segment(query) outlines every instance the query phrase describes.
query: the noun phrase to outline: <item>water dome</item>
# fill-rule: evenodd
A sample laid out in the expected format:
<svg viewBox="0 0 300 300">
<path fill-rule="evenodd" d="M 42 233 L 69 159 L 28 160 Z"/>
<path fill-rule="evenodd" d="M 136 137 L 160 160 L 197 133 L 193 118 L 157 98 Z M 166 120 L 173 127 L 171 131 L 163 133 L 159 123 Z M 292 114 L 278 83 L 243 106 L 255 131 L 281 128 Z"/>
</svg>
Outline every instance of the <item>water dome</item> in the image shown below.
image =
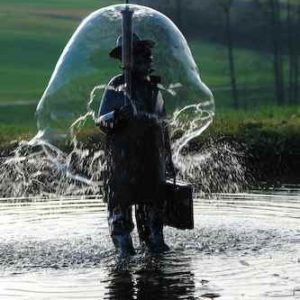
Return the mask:
<svg viewBox="0 0 300 300">
<path fill-rule="evenodd" d="M 122 72 L 120 62 L 109 57 L 109 53 L 115 46 L 117 38 L 122 32 L 122 17 L 121 12 L 126 5 L 113 5 L 97 10 L 84 19 L 67 44 L 60 57 L 46 89 L 37 107 L 38 131 L 37 138 L 53 143 L 69 137 L 71 125 L 79 118 L 83 119 L 88 115 L 94 118 L 98 109 L 105 86 L 112 77 Z M 208 87 L 201 81 L 198 69 L 186 40 L 174 23 L 166 16 L 153 9 L 143 6 L 132 4 L 128 6 L 134 11 L 133 18 L 133 31 L 143 39 L 151 40 L 155 42 L 153 50 L 153 75 L 161 76 L 161 83 L 159 87 L 164 98 L 168 117 L 173 123 L 184 127 L 183 123 L 188 119 L 193 121 L 186 124 L 190 137 L 200 134 L 211 122 L 214 114 L 214 102 L 212 94 Z M 95 126 L 93 122 L 86 122 L 87 126 Z"/>
</svg>

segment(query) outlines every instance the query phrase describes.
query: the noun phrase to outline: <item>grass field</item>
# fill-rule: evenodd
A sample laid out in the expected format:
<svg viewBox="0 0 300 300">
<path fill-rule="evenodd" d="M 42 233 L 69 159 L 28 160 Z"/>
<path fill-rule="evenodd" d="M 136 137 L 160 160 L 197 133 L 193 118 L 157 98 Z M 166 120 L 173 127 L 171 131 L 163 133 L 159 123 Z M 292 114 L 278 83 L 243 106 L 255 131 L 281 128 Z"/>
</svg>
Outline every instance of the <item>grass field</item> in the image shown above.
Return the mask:
<svg viewBox="0 0 300 300">
<path fill-rule="evenodd" d="M 0 64 L 0 103 L 10 103 L 14 101 L 38 101 L 50 77 L 59 56 L 70 37 L 82 19 L 92 11 L 101 7 L 109 3 L 116 3 L 119 1 L 97 1 L 93 0 L 81 1 L 76 0 L 60 1 L 37 1 L 33 0 L 27 1 L 16 0 L 8 1 L 4 0 L 0 2 L 0 15 L 1 19 L 0 38 L 1 47 Z"/>
<path fill-rule="evenodd" d="M 0 0 L 0 15 L 1 19 L 0 38 L 1 49 L 0 60 L 0 145 L 16 138 L 34 135 L 36 128 L 34 114 L 35 108 L 49 80 L 56 63 L 61 53 L 72 34 L 83 18 L 91 12 L 106 5 L 119 3 L 122 1 L 90 0 L 50 0 Z M 254 119 L 264 119 L 273 124 L 282 120 L 291 120 L 299 125 L 299 108 L 277 108 L 273 106 L 268 106 L 273 100 L 273 86 L 272 63 L 270 55 L 245 49 L 235 49 L 235 53 L 240 99 L 243 107 L 242 111 L 234 112 L 231 108 L 231 95 L 229 87 L 229 82 L 226 46 L 218 44 L 212 44 L 202 40 L 189 41 L 194 57 L 199 67 L 202 79 L 212 90 L 215 96 L 217 111 L 216 128 L 237 127 L 242 121 Z M 223 124 L 232 124 L 227 126 Z"/>
<path fill-rule="evenodd" d="M 62 51 L 70 37 L 82 19 L 92 11 L 109 3 L 118 3 L 118 1 L 98 1 L 92 0 L 82 1 L 76 0 L 60 1 L 56 0 L 48 1 L 31 0 L 26 2 L 19 0 L 3 0 L 0 4 L 1 27 L 0 32 L 1 51 L 0 62 L 0 103 L 10 103 L 16 101 L 38 101 L 50 77 L 56 63 Z M 217 99 L 230 99 L 230 94 L 226 91 L 229 84 L 226 48 L 222 45 L 210 44 L 203 41 L 190 41 L 192 51 L 200 69 L 202 77 L 209 87 L 216 90 Z M 270 55 L 248 50 L 237 49 L 235 53 L 238 78 L 238 83 L 242 91 L 248 88 L 265 86 L 272 87 L 272 67 Z"/>
</svg>

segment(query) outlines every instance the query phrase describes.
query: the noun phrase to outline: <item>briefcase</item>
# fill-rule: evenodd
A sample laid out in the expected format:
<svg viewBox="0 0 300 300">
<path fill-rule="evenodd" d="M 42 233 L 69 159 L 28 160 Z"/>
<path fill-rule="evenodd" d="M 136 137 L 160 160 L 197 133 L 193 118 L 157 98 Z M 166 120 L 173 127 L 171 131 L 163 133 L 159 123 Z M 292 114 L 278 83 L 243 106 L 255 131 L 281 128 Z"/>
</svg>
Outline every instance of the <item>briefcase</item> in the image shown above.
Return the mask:
<svg viewBox="0 0 300 300">
<path fill-rule="evenodd" d="M 170 179 L 165 182 L 163 187 L 164 201 L 164 225 L 170 226 L 179 229 L 194 229 L 193 203 L 192 192 L 192 185 L 175 179 Z"/>
</svg>

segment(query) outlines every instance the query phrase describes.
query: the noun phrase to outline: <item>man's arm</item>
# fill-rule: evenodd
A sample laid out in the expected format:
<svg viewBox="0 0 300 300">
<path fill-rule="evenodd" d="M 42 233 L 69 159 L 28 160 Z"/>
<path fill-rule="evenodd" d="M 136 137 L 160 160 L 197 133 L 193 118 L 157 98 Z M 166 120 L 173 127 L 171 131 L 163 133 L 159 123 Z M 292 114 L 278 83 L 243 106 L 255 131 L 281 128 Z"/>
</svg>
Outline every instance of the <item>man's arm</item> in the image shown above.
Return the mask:
<svg viewBox="0 0 300 300">
<path fill-rule="evenodd" d="M 104 93 L 101 102 L 98 114 L 98 117 L 96 121 L 96 125 L 99 126 L 100 130 L 104 133 L 106 134 L 113 130 L 117 126 L 118 122 L 118 120 L 116 117 L 116 112 L 117 110 L 115 105 L 118 101 L 118 97 L 117 93 L 109 88 L 107 88 Z"/>
<path fill-rule="evenodd" d="M 124 96 L 123 92 L 117 91 L 110 87 L 105 90 L 101 103 L 96 123 L 99 127 L 105 134 L 112 132 L 117 129 L 124 125 L 127 121 L 133 118 L 133 109 L 131 105 L 124 105 L 125 99 L 124 101 Z"/>
</svg>

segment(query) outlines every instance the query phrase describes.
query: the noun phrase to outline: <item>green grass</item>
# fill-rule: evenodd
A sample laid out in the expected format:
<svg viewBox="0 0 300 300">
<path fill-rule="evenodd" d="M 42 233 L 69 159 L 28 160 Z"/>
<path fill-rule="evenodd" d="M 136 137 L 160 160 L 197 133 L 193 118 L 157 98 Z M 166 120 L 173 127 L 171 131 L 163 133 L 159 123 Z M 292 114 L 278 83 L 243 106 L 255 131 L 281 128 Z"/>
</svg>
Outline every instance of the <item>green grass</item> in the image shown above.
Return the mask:
<svg viewBox="0 0 300 300">
<path fill-rule="evenodd" d="M 227 49 L 224 45 L 207 43 L 203 41 L 191 41 L 190 46 L 196 62 L 199 67 L 202 78 L 207 84 L 208 86 L 217 87 L 229 86 L 229 72 L 227 58 Z M 273 84 L 272 67 L 272 63 L 270 55 L 251 50 L 241 49 L 234 49 L 236 71 L 238 75 L 238 84 L 242 86 L 252 85 Z"/>
<path fill-rule="evenodd" d="M 281 135 L 290 135 L 299 136 L 300 128 L 300 106 L 288 107 L 266 106 L 251 111 L 227 109 L 217 112 L 212 125 L 204 133 L 202 138 L 228 136 L 238 139 L 245 139 L 249 132 L 255 133 L 258 129 L 259 132 L 276 132 Z M 13 106 L 9 106 L 5 108 L 0 116 L 0 148 L 5 147 L 9 144 L 11 140 L 20 140 L 24 138 L 28 138 L 34 136 L 36 132 L 36 121 L 34 115 L 35 105 L 29 105 L 27 106 L 21 106 L 17 109 Z M 92 135 L 91 131 L 87 131 Z"/>
<path fill-rule="evenodd" d="M 0 59 L 0 103 L 4 103 L 18 101 L 30 101 L 34 100 L 38 102 L 49 80 L 56 63 L 61 53 L 69 39 L 83 18 L 93 11 L 109 4 L 121 3 L 121 1 L 97 1 L 93 0 L 81 1 L 77 0 L 59 1 L 61 0 L 44 1 L 2 0 L 0 4 L 0 16 L 1 20 L 0 37 L 1 50 Z"/>
<path fill-rule="evenodd" d="M 215 120 L 208 130 L 204 134 L 204 136 L 232 136 L 237 138 L 242 135 L 245 129 L 258 128 L 262 130 L 273 131 L 284 133 L 292 133 L 299 136 L 300 128 L 300 107 L 298 106 L 283 107 L 273 106 L 264 106 L 250 111 L 244 110 L 225 109 L 216 113 Z"/>
<path fill-rule="evenodd" d="M 27 1 L 19 0 L 1 0 L 0 7 L 1 26 L 0 33 L 1 52 L 0 59 L 0 102 L 24 101 L 33 100 L 38 101 L 45 88 L 61 52 L 81 20 L 92 11 L 109 4 L 122 3 L 122 1 L 70 0 L 66 1 L 60 0 L 45 1 L 31 0 Z M 218 106 L 223 107 L 230 105 L 231 99 L 230 91 L 226 90 L 229 84 L 227 57 L 227 49 L 222 45 L 211 44 L 203 41 L 191 41 L 191 48 L 201 73 L 202 78 L 215 93 Z M 272 86 L 273 82 L 271 58 L 265 54 L 259 53 L 252 50 L 235 49 L 238 83 L 241 89 L 241 96 L 249 94 L 248 87 Z M 268 92 L 267 99 L 273 96 Z"/>
<path fill-rule="evenodd" d="M 274 85 L 272 59 L 270 54 L 247 49 L 234 49 L 238 94 L 240 105 L 245 109 L 251 109 L 274 104 Z M 202 80 L 210 87 L 215 97 L 216 105 L 218 109 L 224 109 L 232 107 L 233 104 L 230 86 L 230 80 L 227 53 L 227 48 L 223 45 L 207 43 L 203 41 L 191 41 L 190 46 L 196 62 L 199 67 Z"/>
</svg>

